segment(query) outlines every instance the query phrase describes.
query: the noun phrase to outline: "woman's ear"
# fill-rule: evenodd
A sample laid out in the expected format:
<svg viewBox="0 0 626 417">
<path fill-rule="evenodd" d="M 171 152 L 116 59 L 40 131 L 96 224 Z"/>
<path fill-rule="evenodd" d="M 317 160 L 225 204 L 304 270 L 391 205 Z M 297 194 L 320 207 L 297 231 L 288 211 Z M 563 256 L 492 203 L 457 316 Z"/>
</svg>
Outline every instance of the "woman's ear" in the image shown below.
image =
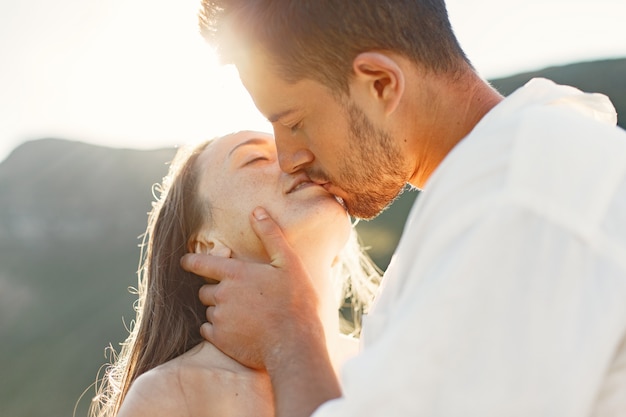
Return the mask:
<svg viewBox="0 0 626 417">
<path fill-rule="evenodd" d="M 373 99 L 381 105 L 385 115 L 393 113 L 396 109 L 404 92 L 405 86 L 405 81 L 404 72 L 396 59 L 381 52 L 364 52 L 356 56 L 353 62 L 353 68 L 355 76 L 353 88 L 360 88 L 360 91 L 365 91 L 369 99 Z"/>
<path fill-rule="evenodd" d="M 199 253 L 208 254 L 213 256 L 226 257 L 231 257 L 232 252 L 231 249 L 212 233 L 207 233 L 203 231 L 195 235 L 188 243 L 188 251 L 192 253 Z"/>
</svg>

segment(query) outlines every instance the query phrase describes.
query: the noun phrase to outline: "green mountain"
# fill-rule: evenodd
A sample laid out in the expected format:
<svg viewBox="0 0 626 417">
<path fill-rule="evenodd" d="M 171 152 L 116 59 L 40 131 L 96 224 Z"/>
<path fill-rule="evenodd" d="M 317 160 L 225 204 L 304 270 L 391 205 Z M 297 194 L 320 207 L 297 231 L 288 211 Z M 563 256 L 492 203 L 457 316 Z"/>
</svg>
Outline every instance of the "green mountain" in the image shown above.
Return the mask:
<svg viewBox="0 0 626 417">
<path fill-rule="evenodd" d="M 135 285 L 139 254 L 139 237 L 144 231 L 152 197 L 151 186 L 161 180 L 174 153 L 174 149 L 147 151 L 113 149 L 56 139 L 44 139 L 23 144 L 0 164 L 0 342 L 0 417 L 71 416 L 82 392 L 94 382 L 99 369 L 106 361 L 104 350 L 110 343 L 116 350 L 126 334 L 125 328 L 134 316 L 132 306 L 134 298 L 127 289 Z M 496 80 L 491 83 L 505 95 L 535 76 L 543 76 L 590 91 L 603 92 L 611 97 L 620 115 L 626 113 L 626 59 L 567 65 Z M 359 223 L 357 227 L 372 256 L 381 267 L 385 268 L 401 234 L 405 218 L 418 192 L 406 192 L 387 210 L 375 220 Z M 76 416 L 85 416 L 92 390 L 77 405 Z"/>
<path fill-rule="evenodd" d="M 124 335 L 123 316 L 127 323 L 133 318 L 132 306 L 133 298 L 128 291 L 128 286 L 136 286 L 135 272 L 138 264 L 138 236 L 145 230 L 146 214 L 150 208 L 152 183 L 159 181 L 166 171 L 165 161 L 171 160 L 174 150 L 142 151 L 108 149 L 80 143 L 49 139 L 27 143 L 13 152 L 0 166 L 0 341 L 0 370 L 0 415 L 8 417 L 29 416 L 71 416 L 73 408 L 83 390 L 94 380 L 99 367 L 104 363 L 104 349 L 110 342 L 117 348 Z M 76 415 L 87 415 L 84 406 Z"/>
</svg>

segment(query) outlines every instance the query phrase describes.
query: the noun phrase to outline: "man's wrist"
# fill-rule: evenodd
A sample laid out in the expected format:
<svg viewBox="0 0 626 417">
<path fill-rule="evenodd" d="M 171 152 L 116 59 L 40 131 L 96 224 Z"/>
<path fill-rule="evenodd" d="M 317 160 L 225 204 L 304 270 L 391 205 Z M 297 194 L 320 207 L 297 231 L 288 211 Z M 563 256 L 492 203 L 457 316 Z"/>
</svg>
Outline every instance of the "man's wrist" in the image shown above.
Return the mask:
<svg viewBox="0 0 626 417">
<path fill-rule="evenodd" d="M 293 346 L 283 346 L 281 351 L 275 351 L 272 358 L 267 365 L 267 370 L 270 376 L 274 391 L 276 407 L 276 415 L 280 417 L 301 417 L 310 416 L 322 403 L 341 396 L 340 386 L 328 353 L 324 335 L 322 330 L 321 335 L 306 335 L 309 337 L 295 340 Z"/>
</svg>

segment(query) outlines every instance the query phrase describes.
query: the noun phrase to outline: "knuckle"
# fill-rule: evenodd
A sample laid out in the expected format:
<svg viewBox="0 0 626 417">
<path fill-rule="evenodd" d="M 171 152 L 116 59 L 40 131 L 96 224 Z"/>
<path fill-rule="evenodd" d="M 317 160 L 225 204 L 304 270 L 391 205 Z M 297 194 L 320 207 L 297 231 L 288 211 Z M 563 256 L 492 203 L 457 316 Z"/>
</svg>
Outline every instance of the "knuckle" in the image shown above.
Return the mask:
<svg viewBox="0 0 626 417">
<path fill-rule="evenodd" d="M 204 263 L 202 258 L 198 256 L 189 256 L 185 261 L 185 269 L 195 274 L 200 275 L 202 276 L 203 272 L 203 267 Z"/>
<path fill-rule="evenodd" d="M 191 256 L 187 257 L 186 262 L 187 265 L 190 269 L 195 270 L 198 268 L 199 261 L 199 257 L 198 256 L 190 255 Z"/>
<path fill-rule="evenodd" d="M 222 303 L 226 301 L 228 297 L 227 296 L 225 288 L 222 283 L 221 283 L 216 286 L 213 296 L 214 299 L 216 304 L 218 304 Z"/>
<path fill-rule="evenodd" d="M 221 309 L 213 308 L 211 315 L 213 324 L 218 323 L 220 322 L 223 315 L 222 313 L 223 309 Z"/>
</svg>

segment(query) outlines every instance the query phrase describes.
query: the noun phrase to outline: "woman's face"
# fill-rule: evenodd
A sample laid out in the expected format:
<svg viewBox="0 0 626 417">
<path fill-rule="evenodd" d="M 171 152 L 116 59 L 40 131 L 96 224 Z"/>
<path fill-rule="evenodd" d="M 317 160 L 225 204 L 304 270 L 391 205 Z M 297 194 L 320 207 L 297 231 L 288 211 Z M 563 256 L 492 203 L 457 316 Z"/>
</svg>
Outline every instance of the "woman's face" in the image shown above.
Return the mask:
<svg viewBox="0 0 626 417">
<path fill-rule="evenodd" d="M 222 245 L 231 250 L 226 254 L 236 258 L 259 260 L 267 260 L 267 255 L 260 241 L 251 228 L 249 217 L 255 207 L 262 206 L 280 226 L 291 246 L 302 256 L 311 256 L 331 263 L 345 244 L 350 232 L 350 220 L 343 206 L 321 186 L 310 181 L 304 173 L 286 174 L 280 170 L 273 136 L 266 133 L 243 131 L 216 140 L 209 145 L 198 158 L 197 168 L 200 172 L 198 195 L 211 209 L 211 224 L 200 233 L 200 238 L 207 242 L 206 251 L 210 251 L 215 245 Z"/>
</svg>

